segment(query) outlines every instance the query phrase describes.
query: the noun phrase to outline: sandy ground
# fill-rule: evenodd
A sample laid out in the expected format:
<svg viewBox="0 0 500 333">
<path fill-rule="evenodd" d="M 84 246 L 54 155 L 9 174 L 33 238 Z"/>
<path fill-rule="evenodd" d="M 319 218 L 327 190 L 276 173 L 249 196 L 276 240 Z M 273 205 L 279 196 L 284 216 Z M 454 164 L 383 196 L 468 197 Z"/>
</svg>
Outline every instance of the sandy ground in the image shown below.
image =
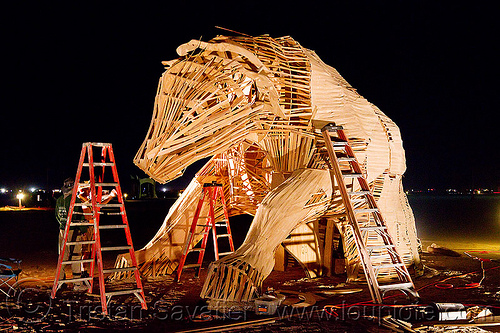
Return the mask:
<svg viewBox="0 0 500 333">
<path fill-rule="evenodd" d="M 175 282 L 171 276 L 144 279 L 144 287 L 148 306 L 148 310 L 142 310 L 135 296 L 119 296 L 112 298 L 109 308 L 110 316 L 102 316 L 96 286 L 93 294 L 77 293 L 67 289 L 58 292 L 54 300 L 50 299 L 50 291 L 55 269 L 54 264 L 57 259 L 54 253 L 41 253 L 36 257 L 32 256 L 25 261 L 15 296 L 0 303 L 0 331 L 17 332 L 86 332 L 107 330 L 169 332 L 205 329 L 209 327 L 218 327 L 216 331 L 239 324 L 243 321 L 250 323 L 260 320 L 259 325 L 250 327 L 234 327 L 235 331 L 252 332 L 273 332 L 277 331 L 300 332 L 391 332 L 380 323 L 380 318 L 399 309 L 396 305 L 408 305 L 407 300 L 400 295 L 391 295 L 385 301 L 386 306 L 382 308 L 372 304 L 365 284 L 344 284 L 345 276 L 340 275 L 328 278 L 305 279 L 303 271 L 298 267 L 292 267 L 283 272 L 274 272 L 264 281 L 264 289 L 271 288 L 282 291 L 287 297 L 284 304 L 293 304 L 302 301 L 296 292 L 307 293 L 314 296 L 316 305 L 304 308 L 281 307 L 275 316 L 264 316 L 249 312 L 244 313 L 234 312 L 227 316 L 208 311 L 204 302 L 198 298 L 206 272 L 205 268 L 198 279 L 189 271 L 183 274 L 181 282 Z M 470 244 L 449 242 L 438 244 L 457 251 L 462 255 L 454 257 L 424 252 L 421 257 L 426 267 L 424 275 L 415 279 L 415 285 L 421 297 L 420 305 L 436 302 L 462 303 L 468 307 L 478 306 L 488 307 L 496 317 L 500 315 L 500 261 L 488 261 L 487 259 L 500 260 L 498 244 Z M 133 284 L 131 280 L 112 283 L 111 288 L 121 288 L 123 284 Z M 346 289 L 362 289 L 362 291 L 349 294 L 339 294 L 338 291 Z M 500 326 L 487 326 L 481 328 L 490 331 L 500 331 Z M 434 241 L 423 241 L 423 251 Z M 423 322 L 413 321 L 413 328 L 423 326 Z M 421 327 L 421 331 L 431 331 L 436 328 Z M 464 254 L 463 250 L 469 250 L 470 257 Z M 468 329 L 472 332 L 479 331 L 476 327 Z M 331 310 L 325 313 L 324 306 Z"/>
</svg>

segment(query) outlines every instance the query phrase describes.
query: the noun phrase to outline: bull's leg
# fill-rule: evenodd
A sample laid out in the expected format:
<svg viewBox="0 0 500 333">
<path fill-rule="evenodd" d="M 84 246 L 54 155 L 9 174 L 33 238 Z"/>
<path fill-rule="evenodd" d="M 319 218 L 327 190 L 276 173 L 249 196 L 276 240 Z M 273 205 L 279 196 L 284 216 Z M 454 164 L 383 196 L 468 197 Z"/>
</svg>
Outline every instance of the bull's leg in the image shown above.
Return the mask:
<svg viewBox="0 0 500 333">
<path fill-rule="evenodd" d="M 294 172 L 289 179 L 269 193 L 264 199 L 258 209 L 243 245 L 233 253 L 215 262 L 210 265 L 208 275 L 200 296 L 208 299 L 211 307 L 222 311 L 234 306 L 245 307 L 246 303 L 258 295 L 264 278 L 268 276 L 274 267 L 274 252 L 279 244 L 283 241 L 298 224 L 313 220 L 324 213 L 330 201 L 326 200 L 316 200 L 320 198 L 331 198 L 332 190 L 329 170 L 300 169 Z"/>
</svg>

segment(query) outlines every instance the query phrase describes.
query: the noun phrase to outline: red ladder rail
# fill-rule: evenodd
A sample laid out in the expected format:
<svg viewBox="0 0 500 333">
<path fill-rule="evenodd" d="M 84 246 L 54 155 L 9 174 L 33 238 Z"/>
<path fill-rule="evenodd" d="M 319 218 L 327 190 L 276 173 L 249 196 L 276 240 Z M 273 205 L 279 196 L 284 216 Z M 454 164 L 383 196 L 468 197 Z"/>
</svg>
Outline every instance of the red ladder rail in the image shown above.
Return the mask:
<svg viewBox="0 0 500 333">
<path fill-rule="evenodd" d="M 62 284 L 84 281 L 89 283 L 88 292 L 92 292 L 95 268 L 97 264 L 100 298 L 103 314 L 107 315 L 109 302 L 113 296 L 130 294 L 134 294 L 139 300 L 143 309 L 147 309 L 142 283 L 140 278 L 122 192 L 116 166 L 115 158 L 111 143 L 102 143 L 88 142 L 83 144 L 68 214 L 63 243 L 59 258 L 52 290 L 51 298 L 55 298 L 57 291 Z M 75 203 L 79 187 L 87 186 L 82 177 L 82 171 L 83 167 L 88 167 L 88 181 L 91 212 L 82 214 L 92 216 L 92 222 L 78 222 L 74 220 L 75 206 L 89 205 L 89 203 Z M 134 272 L 136 286 L 132 289 L 107 291 L 105 274 L 121 272 Z M 105 268 L 103 260 L 102 251 L 122 251 L 128 249 L 131 259 L 131 266 L 122 268 Z M 101 230 L 109 230 L 118 229 L 124 231 L 127 245 L 101 247 Z M 76 262 L 80 263 L 84 267 L 89 264 L 89 277 L 77 279 L 58 279 L 64 266 Z M 92 244 L 91 259 L 86 259 L 63 261 L 65 251 L 67 246 Z M 68 242 L 68 235 L 71 227 L 85 226 L 94 227 L 91 241 Z M 121 224 L 101 224 L 101 216 L 108 215 L 121 215 Z M 103 200 L 104 188 L 116 191 L 116 199 L 119 203 L 109 203 L 111 196 Z M 112 181 L 106 182 L 105 172 L 107 168 L 111 168 Z M 94 148 L 101 149 L 99 162 L 95 162 L 94 155 Z"/>
<path fill-rule="evenodd" d="M 200 273 L 205 253 L 209 235 L 211 230 L 213 239 L 215 259 L 218 260 L 220 256 L 227 255 L 235 251 L 229 221 L 228 213 L 222 185 L 215 182 L 203 184 L 203 189 L 198 202 L 191 226 L 188 233 L 181 258 L 178 266 L 176 279 L 179 281 L 183 270 L 189 268 L 197 268 L 196 277 Z M 219 251 L 219 238 L 227 237 L 229 245 L 230 251 L 221 253 Z M 207 219 L 205 224 L 199 224 L 200 215 L 206 203 L 208 200 L 208 216 L 203 217 Z M 198 252 L 198 257 L 196 263 L 186 265 L 186 260 L 189 254 L 194 252 Z M 224 221 L 216 221 L 215 208 L 222 208 L 224 215 Z M 195 236 L 202 236 L 200 247 L 194 247 Z M 222 227 L 226 228 L 226 233 L 222 233 L 218 234 L 217 227 Z M 197 233 L 195 232 L 201 228 L 203 228 L 201 232 Z M 220 199 L 219 207 L 216 206 Z"/>
</svg>

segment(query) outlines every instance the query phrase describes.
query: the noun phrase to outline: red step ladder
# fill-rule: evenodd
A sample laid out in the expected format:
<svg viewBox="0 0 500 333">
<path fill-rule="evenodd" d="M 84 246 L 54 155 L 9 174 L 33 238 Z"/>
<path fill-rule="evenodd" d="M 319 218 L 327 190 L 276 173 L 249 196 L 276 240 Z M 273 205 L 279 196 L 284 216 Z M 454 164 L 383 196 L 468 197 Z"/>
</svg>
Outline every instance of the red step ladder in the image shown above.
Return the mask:
<svg viewBox="0 0 500 333">
<path fill-rule="evenodd" d="M 124 203 L 123 195 L 118 176 L 112 145 L 108 143 L 101 143 L 87 142 L 82 145 L 82 149 L 72 194 L 64 235 L 64 239 L 60 253 L 51 295 L 51 299 L 55 298 L 57 290 L 65 283 L 85 282 L 89 285 L 88 293 L 92 292 L 95 263 L 97 259 L 97 265 L 101 305 L 103 314 L 108 315 L 108 307 L 111 297 L 121 295 L 134 294 L 140 302 L 143 309 L 147 309 L 144 293 L 137 264 Z M 106 291 L 105 280 L 105 274 L 110 274 L 133 271 L 135 277 L 136 287 L 132 289 Z M 102 253 L 108 251 L 129 251 L 132 266 L 120 268 L 104 268 Z M 111 246 L 101 247 L 101 230 L 115 230 L 119 229 L 125 232 L 126 245 Z M 66 279 L 60 279 L 60 275 L 65 265 L 79 264 L 84 268 L 88 268 L 89 277 Z M 69 259 L 64 262 L 65 251 L 69 251 L 71 246 L 78 246 L 91 244 L 91 251 L 90 258 L 82 257 L 76 260 Z M 68 234 L 72 227 L 93 227 L 92 239 L 81 241 L 68 241 Z M 85 202 L 77 201 L 78 189 L 89 186 L 89 200 Z M 101 224 L 101 216 L 109 217 L 108 221 L 114 219 L 112 215 L 120 216 L 121 223 L 115 224 Z M 110 196 L 105 194 L 105 191 L 116 191 L 116 198 L 118 202 L 110 203 Z M 94 153 L 100 153 L 100 162 L 95 162 Z M 82 171 L 89 178 L 86 184 Z M 83 215 L 85 219 L 78 219 L 77 215 Z M 111 169 L 111 173 L 105 173 L 106 169 Z M 80 208 L 75 210 L 75 206 Z"/>
<path fill-rule="evenodd" d="M 332 185 L 335 185 L 335 178 L 341 195 L 348 221 L 353 233 L 354 239 L 372 298 L 375 303 L 382 303 L 385 292 L 395 290 L 400 291 L 413 301 L 417 301 L 419 297 L 407 268 L 397 250 L 378 205 L 369 187 L 368 183 L 356 158 L 342 127 L 330 124 L 323 127 L 322 132 L 328 154 L 332 176 Z M 399 281 L 389 281 L 383 284 L 378 280 L 382 275 L 393 272 L 397 277 Z M 384 245 L 373 245 L 369 243 L 370 239 L 379 239 Z M 347 184 L 350 180 L 350 190 L 349 192 Z"/>
<path fill-rule="evenodd" d="M 234 245 L 230 227 L 228 214 L 222 185 L 215 182 L 203 184 L 203 191 L 200 197 L 191 226 L 179 265 L 177 269 L 177 281 L 179 281 L 183 270 L 189 268 L 198 268 L 196 275 L 197 277 L 201 269 L 210 231 L 212 231 L 213 241 L 214 245 L 215 259 L 218 260 L 220 256 L 224 256 L 234 252 Z M 229 245 L 230 251 L 226 252 L 219 252 L 219 238 L 227 238 Z M 198 257 L 196 263 L 192 264 L 186 264 L 186 259 L 190 253 L 198 253 Z M 207 200 L 209 204 L 208 211 L 208 216 L 200 216 L 203 208 Z M 222 209 L 223 211 L 223 220 L 216 221 L 216 211 Z M 198 236 L 202 236 L 200 247 L 195 247 L 200 241 Z M 206 222 L 201 224 L 199 222 L 200 219 L 206 219 Z M 217 232 L 217 228 L 225 228 L 225 231 L 221 231 Z"/>
</svg>

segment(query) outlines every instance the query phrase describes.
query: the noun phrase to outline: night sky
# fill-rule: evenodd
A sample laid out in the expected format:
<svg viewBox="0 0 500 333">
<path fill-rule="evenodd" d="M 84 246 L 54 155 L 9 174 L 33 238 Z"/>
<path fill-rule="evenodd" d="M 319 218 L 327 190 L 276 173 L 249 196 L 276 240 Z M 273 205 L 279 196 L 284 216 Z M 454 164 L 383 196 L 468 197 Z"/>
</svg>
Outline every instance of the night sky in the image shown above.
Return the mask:
<svg viewBox="0 0 500 333">
<path fill-rule="evenodd" d="M 24 2 L 3 7 L 0 13 L 2 61 L 0 137 L 0 187 L 20 188 L 33 186 L 47 188 L 60 187 L 64 178 L 75 175 L 82 142 L 91 141 L 112 142 L 122 183 L 134 175 L 145 175 L 131 162 L 146 134 L 151 118 L 158 79 L 164 70 L 161 61 L 176 58 L 175 47 L 192 39 L 208 40 L 219 34 L 230 34 L 214 27 L 220 26 L 252 35 L 268 34 L 274 37 L 290 35 L 305 47 L 314 50 L 324 62 L 336 68 L 349 83 L 396 122 L 402 131 L 408 167 L 404 180 L 405 188 L 496 188 L 500 185 L 498 135 L 498 56 L 498 30 L 496 11 L 482 2 L 390 1 L 350 2 L 286 1 L 280 5 L 250 1 L 242 2 L 207 1 L 201 4 L 190 1 L 164 1 L 163 5 L 115 2 L 115 6 L 90 5 L 86 2 L 69 5 L 48 5 L 46 1 L 35 5 Z M 186 181 L 178 181 L 173 185 L 182 186 Z"/>
</svg>

